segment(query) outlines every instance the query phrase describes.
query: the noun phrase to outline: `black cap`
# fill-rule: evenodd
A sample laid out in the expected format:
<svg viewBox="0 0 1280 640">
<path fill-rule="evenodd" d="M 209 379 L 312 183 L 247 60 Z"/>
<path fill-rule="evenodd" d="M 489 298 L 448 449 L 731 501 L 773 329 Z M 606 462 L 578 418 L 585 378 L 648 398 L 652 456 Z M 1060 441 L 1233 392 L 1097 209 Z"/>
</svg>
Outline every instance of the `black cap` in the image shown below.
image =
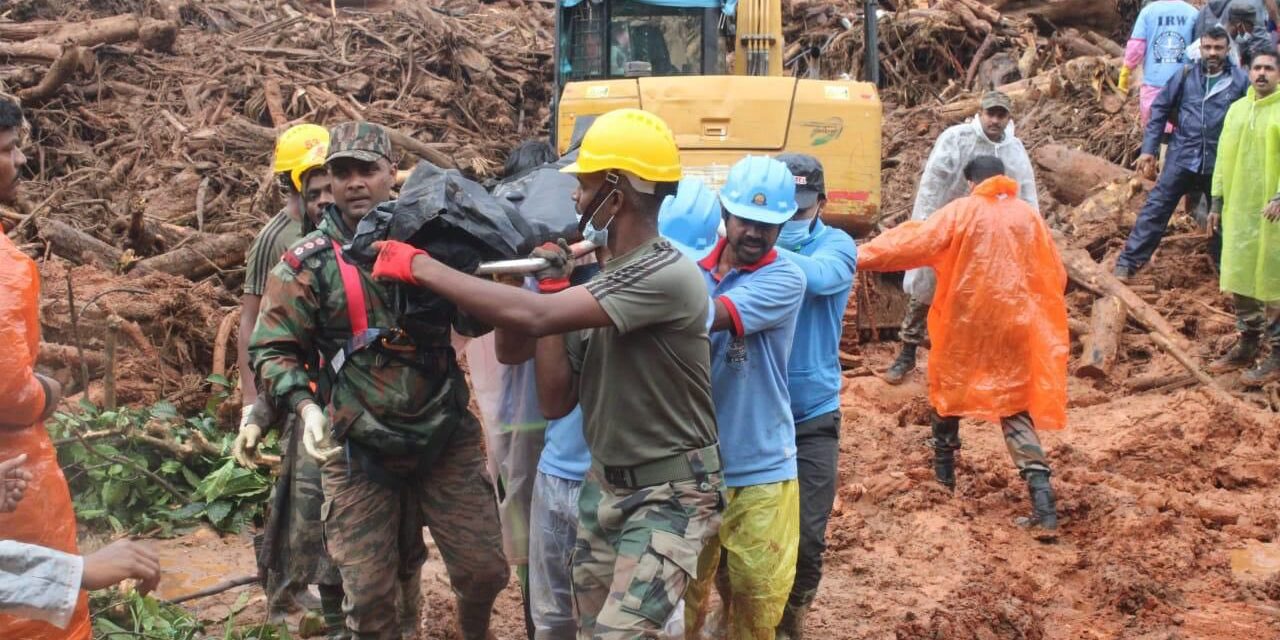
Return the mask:
<svg viewBox="0 0 1280 640">
<path fill-rule="evenodd" d="M 820 198 L 826 198 L 824 174 L 821 162 L 816 157 L 806 154 L 788 153 L 779 155 L 776 159 L 786 164 L 795 179 L 796 197 L 797 206 L 803 210 L 813 206 Z"/>
</svg>

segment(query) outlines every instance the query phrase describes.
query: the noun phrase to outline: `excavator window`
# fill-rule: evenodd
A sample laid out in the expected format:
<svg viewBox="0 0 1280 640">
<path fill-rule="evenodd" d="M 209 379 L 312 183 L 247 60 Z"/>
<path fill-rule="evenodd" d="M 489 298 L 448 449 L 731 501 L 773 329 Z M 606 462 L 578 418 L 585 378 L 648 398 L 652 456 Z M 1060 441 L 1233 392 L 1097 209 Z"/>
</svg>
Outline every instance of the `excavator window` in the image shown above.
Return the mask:
<svg viewBox="0 0 1280 640">
<path fill-rule="evenodd" d="M 704 43 L 710 25 L 714 29 L 719 12 L 699 7 L 667 7 L 631 0 L 585 0 L 563 9 L 560 18 L 560 83 L 584 80 L 641 76 L 709 75 L 723 73 L 723 55 L 709 55 Z M 719 42 L 712 42 L 712 51 Z"/>
</svg>

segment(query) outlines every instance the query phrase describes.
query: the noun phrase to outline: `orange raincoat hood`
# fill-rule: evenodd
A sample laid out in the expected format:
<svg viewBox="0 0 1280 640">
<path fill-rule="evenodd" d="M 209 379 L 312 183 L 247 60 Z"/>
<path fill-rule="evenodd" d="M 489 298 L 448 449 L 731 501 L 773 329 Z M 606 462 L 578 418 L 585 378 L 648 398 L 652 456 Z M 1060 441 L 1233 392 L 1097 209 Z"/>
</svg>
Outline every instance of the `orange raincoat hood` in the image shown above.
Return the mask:
<svg viewBox="0 0 1280 640">
<path fill-rule="evenodd" d="M 44 427 L 38 420 L 44 411 L 46 400 L 42 385 L 33 376 L 40 340 L 38 316 L 39 276 L 34 262 L 18 250 L 0 228 L 0 352 L 6 360 L 0 367 L 0 460 L 6 460 L 24 453 L 29 455 L 25 467 L 34 477 L 16 511 L 0 515 L 0 537 L 39 545 L 73 554 L 77 553 L 76 522 L 67 483 L 58 463 L 56 452 Z M 81 591 L 77 607 L 66 630 L 59 629 L 49 623 L 0 614 L 0 638 L 22 638 L 26 640 L 89 640 L 90 634 L 86 592 Z"/>
<path fill-rule="evenodd" d="M 928 266 L 937 272 L 937 291 L 927 320 L 932 343 L 928 365 L 929 398 L 939 415 L 972 417 L 993 421 L 1027 410 L 1038 429 L 1062 429 L 1066 422 L 1067 361 L 1069 353 L 1065 291 L 1067 277 L 1060 256 L 1043 219 L 1034 209 L 1017 198 L 1018 183 L 1002 175 L 977 184 L 972 196 L 956 200 L 924 221 L 903 223 L 858 248 L 858 269 L 874 271 L 897 271 Z"/>
</svg>

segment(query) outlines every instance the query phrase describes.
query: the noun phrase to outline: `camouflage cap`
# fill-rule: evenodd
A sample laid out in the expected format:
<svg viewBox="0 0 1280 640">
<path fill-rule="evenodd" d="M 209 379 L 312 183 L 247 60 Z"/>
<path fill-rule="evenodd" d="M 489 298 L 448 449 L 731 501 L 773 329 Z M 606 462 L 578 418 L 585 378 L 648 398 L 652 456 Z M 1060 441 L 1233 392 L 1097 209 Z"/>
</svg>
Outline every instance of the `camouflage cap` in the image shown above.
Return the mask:
<svg viewBox="0 0 1280 640">
<path fill-rule="evenodd" d="M 349 121 L 334 126 L 330 131 L 330 141 L 326 163 L 342 158 L 352 158 L 366 162 L 374 162 L 380 158 L 391 160 L 392 154 L 392 145 L 389 136 L 383 127 L 373 123 L 362 121 Z"/>
<path fill-rule="evenodd" d="M 1012 102 L 1009 96 L 1001 91 L 987 91 L 982 97 L 981 102 L 981 108 L 984 111 L 994 108 L 1002 108 L 1007 112 L 1012 114 Z"/>
</svg>

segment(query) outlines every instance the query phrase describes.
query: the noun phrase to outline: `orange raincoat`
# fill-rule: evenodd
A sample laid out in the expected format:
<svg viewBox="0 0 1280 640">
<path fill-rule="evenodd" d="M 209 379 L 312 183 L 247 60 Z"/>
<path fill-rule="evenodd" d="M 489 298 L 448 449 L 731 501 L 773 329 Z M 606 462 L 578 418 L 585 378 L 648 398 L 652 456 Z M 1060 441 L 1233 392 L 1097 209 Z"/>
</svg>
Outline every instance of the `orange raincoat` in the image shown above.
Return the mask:
<svg viewBox="0 0 1280 640">
<path fill-rule="evenodd" d="M 932 343 L 928 365 L 929 399 L 941 416 L 963 416 L 995 421 L 1027 410 L 1037 429 L 1062 429 L 1066 422 L 1067 365 L 1069 346 L 1065 300 L 1066 272 L 1044 219 L 1031 207 L 1018 199 L 1018 182 L 1000 175 L 976 186 L 972 196 L 955 200 L 925 221 L 904 223 L 858 248 L 858 270 L 897 271 L 928 266 L 937 272 L 937 291 L 927 320 Z"/>
<path fill-rule="evenodd" d="M 44 412 L 46 400 L 43 388 L 33 374 L 39 346 L 39 326 L 38 317 L 39 281 L 35 263 L 16 248 L 0 229 L 0 351 L 5 361 L 0 367 L 0 461 L 26 453 L 28 458 L 24 466 L 34 477 L 15 512 L 0 514 L 0 538 L 36 544 L 72 554 L 77 553 L 76 522 L 67 483 L 58 463 L 55 450 L 39 418 Z M 76 610 L 65 631 L 45 622 L 0 615 L 0 638 L 22 638 L 26 640 L 87 640 L 91 635 L 86 592 L 82 591 Z"/>
</svg>

